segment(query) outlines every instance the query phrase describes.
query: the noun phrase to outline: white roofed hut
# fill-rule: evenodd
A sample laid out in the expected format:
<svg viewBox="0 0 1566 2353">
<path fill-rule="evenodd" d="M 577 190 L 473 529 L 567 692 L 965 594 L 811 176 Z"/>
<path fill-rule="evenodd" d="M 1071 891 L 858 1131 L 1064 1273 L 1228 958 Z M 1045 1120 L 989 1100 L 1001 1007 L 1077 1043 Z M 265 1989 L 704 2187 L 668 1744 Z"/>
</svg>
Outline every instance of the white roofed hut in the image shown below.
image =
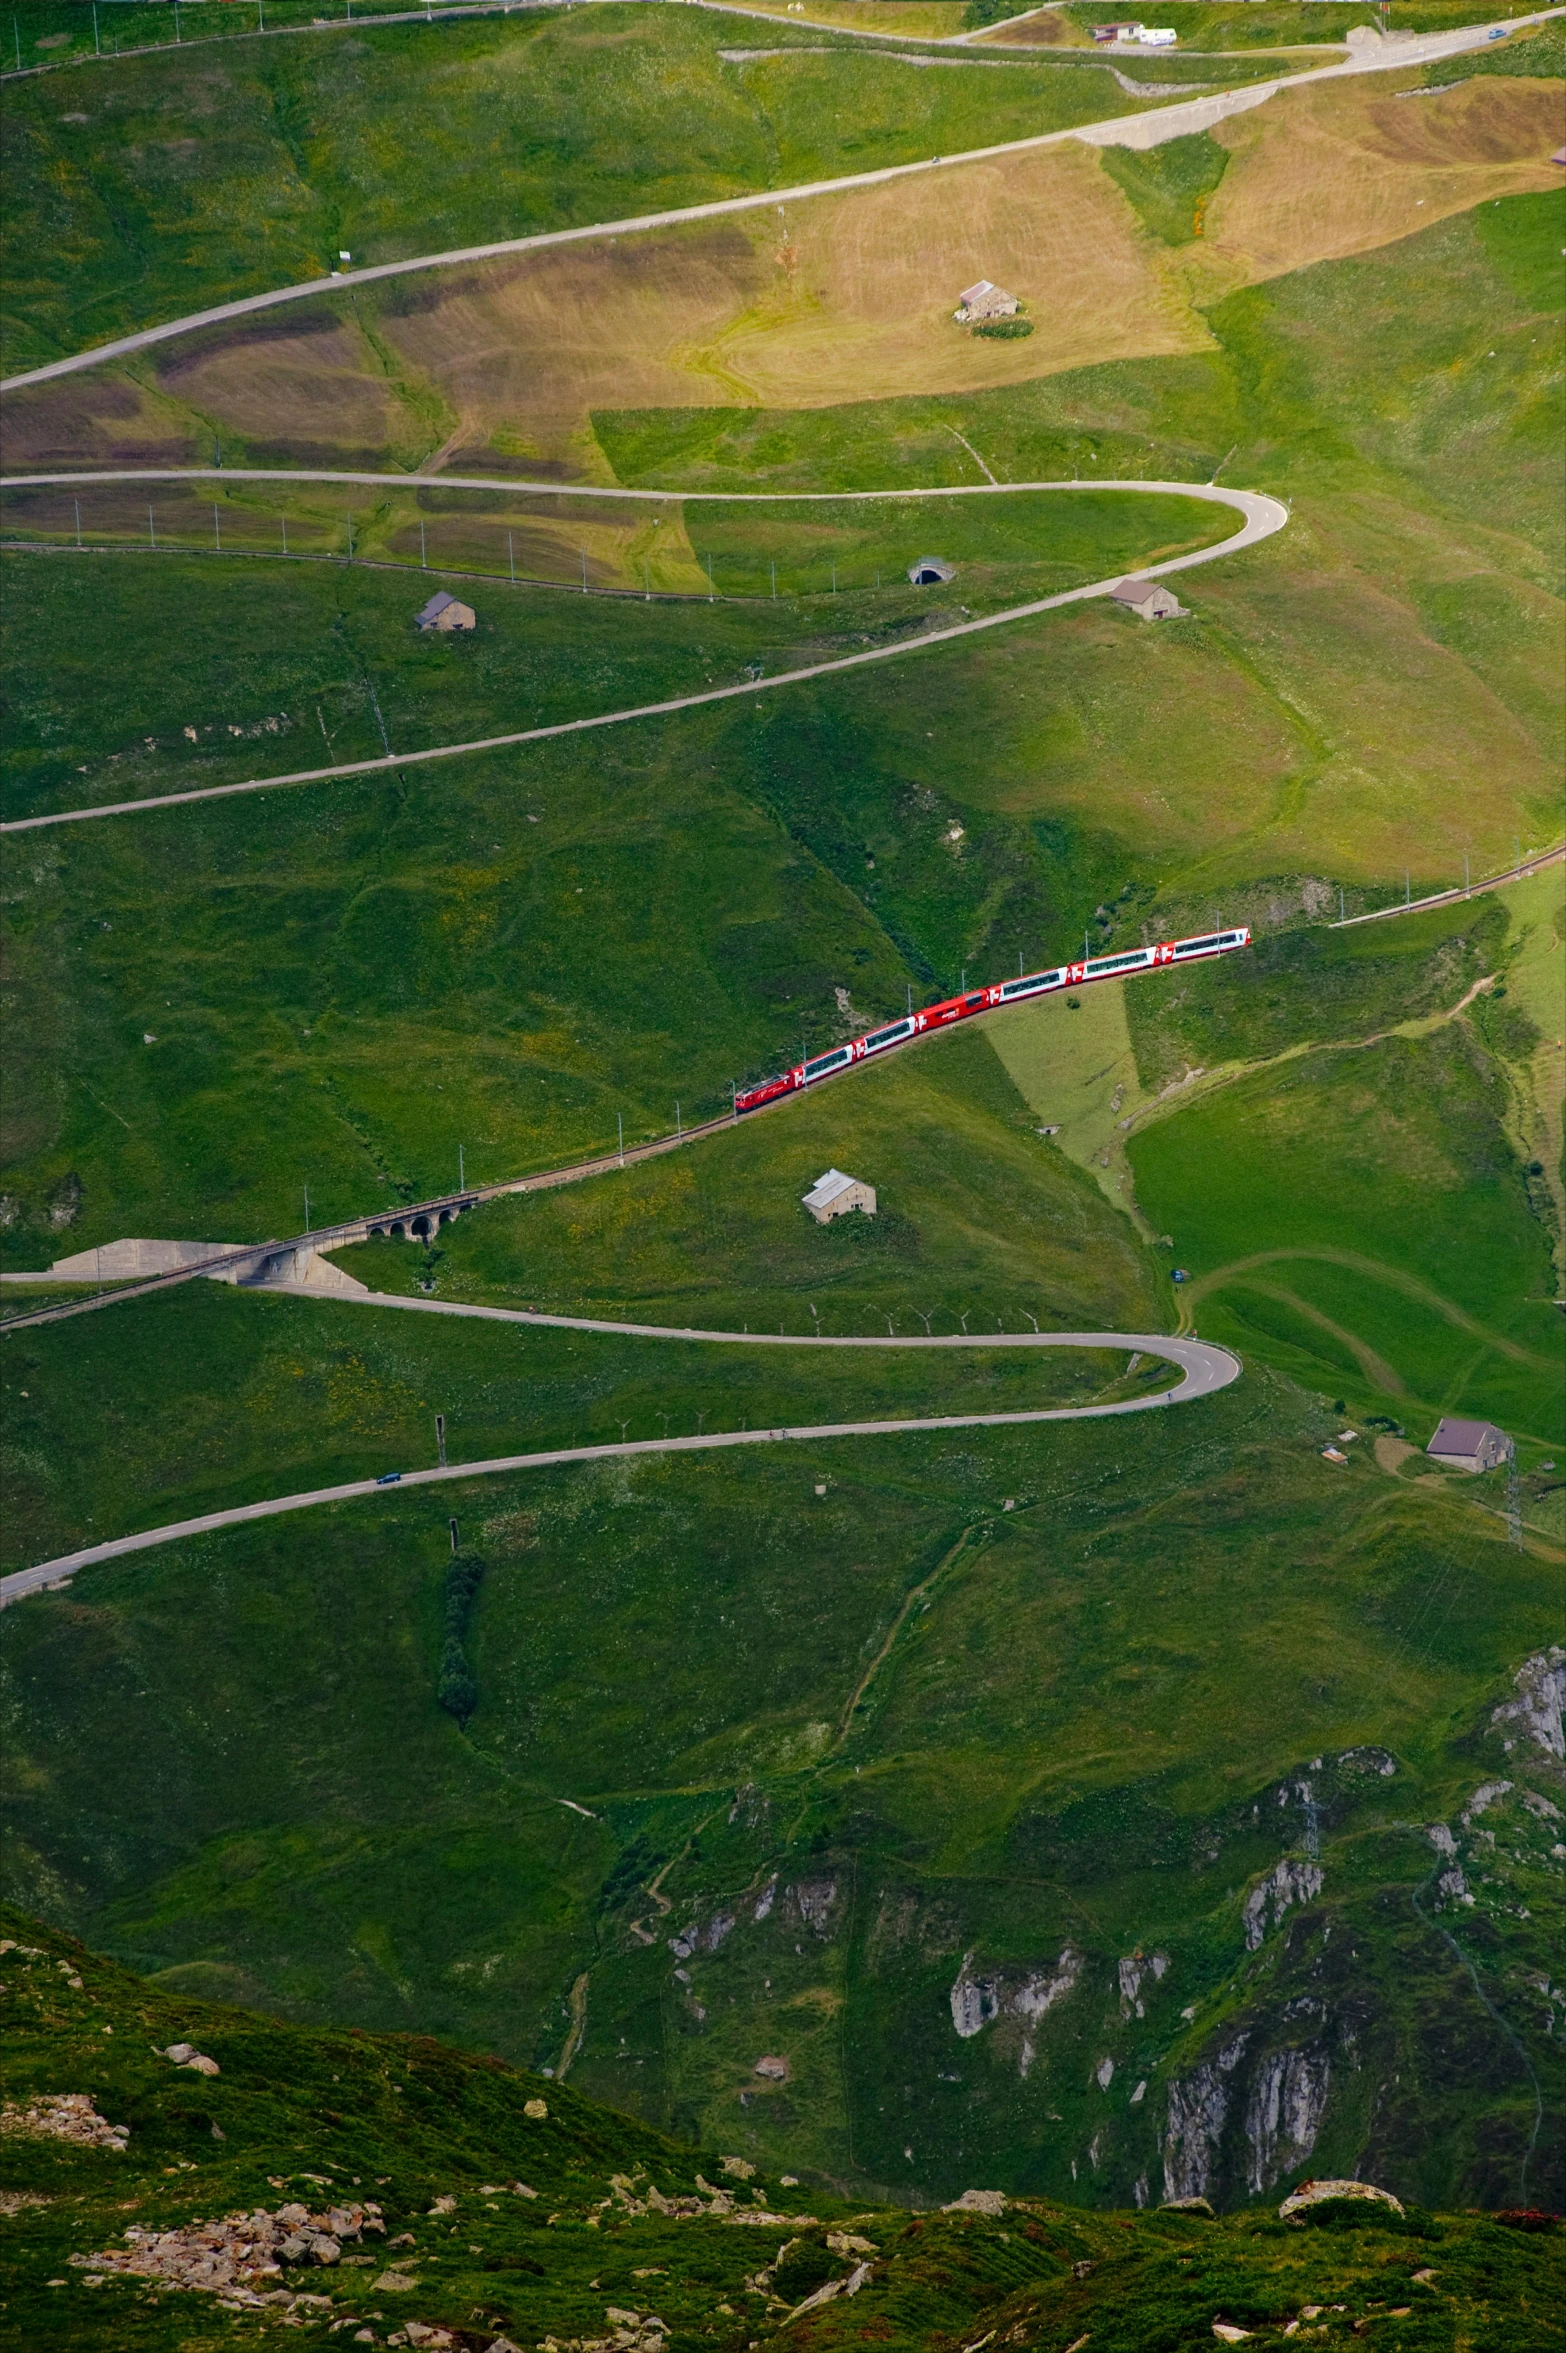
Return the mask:
<svg viewBox="0 0 1566 2353">
<path fill-rule="evenodd" d="M 960 294 L 959 306 L 953 315 L 958 323 L 975 324 L 1016 315 L 1020 306 L 1017 298 L 986 279 L 981 279 Z"/>
<path fill-rule="evenodd" d="M 855 1209 L 873 1217 L 877 1210 L 877 1196 L 873 1187 L 834 1168 L 829 1168 L 801 1200 L 817 1223 L 824 1223 Z"/>
</svg>

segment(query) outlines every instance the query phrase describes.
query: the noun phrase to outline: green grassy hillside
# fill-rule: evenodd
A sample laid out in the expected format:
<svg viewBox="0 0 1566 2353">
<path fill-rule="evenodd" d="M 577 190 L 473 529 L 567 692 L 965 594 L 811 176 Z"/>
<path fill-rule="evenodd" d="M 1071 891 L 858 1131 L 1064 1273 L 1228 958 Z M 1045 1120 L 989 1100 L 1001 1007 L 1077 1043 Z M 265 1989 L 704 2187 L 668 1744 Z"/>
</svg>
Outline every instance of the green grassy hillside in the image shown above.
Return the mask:
<svg viewBox="0 0 1566 2353">
<path fill-rule="evenodd" d="M 1557 1272 L 1562 1236 L 1559 1132 L 1548 1106 L 1559 1101 L 1563 922 L 1560 878 L 1552 874 L 1503 895 L 1356 932 L 1294 934 L 1263 946 L 1246 988 L 1227 970 L 1127 993 L 1144 1094 L 1127 1148 L 1139 1206 L 1193 1278 L 1182 1308 L 1203 1330 L 1398 1423 L 1423 1443 L 1438 1412 L 1492 1416 L 1545 1449 L 1561 1444 L 1562 1342 Z M 1172 1108 L 1154 1098 L 1183 1071 L 1214 1072 Z M 1466 1013 L 1447 1017 L 1477 988 Z"/>
<path fill-rule="evenodd" d="M 4 650 L 15 680 L 4 783 L 6 818 L 181 790 L 456 742 L 633 707 L 895 642 L 922 627 L 1018 605 L 1220 540 L 1239 528 L 1232 511 L 1174 498 L 1093 493 L 956 501 L 937 510 L 893 499 L 868 505 L 639 508 L 486 495 L 277 492 L 253 483 L 208 499 L 156 492 L 159 554 L 148 547 L 147 500 L 118 492 L 16 494 L 32 538 L 43 508 L 57 544 L 72 539 L 77 505 L 90 544 L 97 500 L 136 520 L 141 549 L 12 565 Z M 413 617 L 441 586 L 473 603 L 480 623 L 470 638 L 418 631 Z M 906 578 L 932 534 L 960 571 L 947 587 L 916 590 Z M 582 580 L 583 538 L 593 587 L 649 586 L 683 596 L 681 604 L 561 593 Z M 352 519 L 354 564 L 282 561 L 279 510 L 293 551 L 315 545 L 346 557 Z M 512 584 L 510 559 L 524 579 L 532 569 L 556 588 Z M 147 663 L 148 630 L 163 636 L 165 658 Z M 433 577 L 418 569 L 421 521 Z M 229 560 L 240 548 L 275 561 Z M 708 560 L 720 598 L 705 595 Z"/>
<path fill-rule="evenodd" d="M 1413 1488 L 1359 1456 L 1339 1471 L 1316 1453 L 1337 1422 L 1253 1364 L 1244 1384 L 1190 1413 L 1024 1434 L 993 1431 L 498 1478 L 247 1527 L 85 1573 L 69 1593 L 21 1604 L 7 1622 L 12 1888 L 26 1901 L 188 1989 L 228 1987 L 297 2016 L 450 2032 L 553 2066 L 587 2005 L 573 2072 L 584 2086 L 702 2141 L 729 2138 L 752 2160 L 952 2196 L 975 2180 L 1111 2205 L 1154 2194 L 1169 2152 L 1169 2102 L 1237 2031 L 1246 2039 L 1232 2129 L 1200 2171 L 1215 2197 L 1357 2162 L 1423 2199 L 1496 2203 L 1551 2194 L 1554 2125 L 1528 2157 L 1535 2082 L 1553 2099 L 1535 1974 L 1552 1933 L 1551 1826 L 1514 1793 L 1555 1789 L 1547 1753 L 1499 1747 L 1513 1674 L 1553 1628 L 1557 1556 L 1511 1552 L 1466 1487 Z M 463 1733 L 437 1702 L 448 1511 L 486 1570 L 466 1640 L 478 1701 Z M 1309 2149 L 1274 2146 L 1243 2119 L 1284 2052 L 1317 2088 Z M 1277 1865 L 1320 1855 L 1321 1901 L 1256 1899 L 1263 1928 L 1248 1948 L 1244 1905 Z M 1424 1821 L 1449 1820 L 1478 1896 L 1472 1913 L 1439 1892 Z M 1513 1786 L 1493 1852 L 1457 1817 L 1496 1766 Z M 1421 2089 L 1403 2108 L 1371 2103 L 1368 2052 Z M 1118 1962 L 1140 1950 L 1169 1964 L 1122 2009 Z M 760 2049 L 789 2059 L 786 2087 L 752 2085 Z M 79 1741 L 69 1694 L 92 1688 L 96 1736 Z M 1441 2059 L 1456 2037 L 1474 2072 Z"/>
<path fill-rule="evenodd" d="M 636 2323 L 675 2353 L 712 2345 L 826 2346 L 877 2339 L 935 2351 L 974 2327 L 1046 2344 L 1083 2324 L 1114 2353 L 1211 2343 L 1211 2315 L 1238 2320 L 1271 2344 L 1310 2299 L 1332 2298 L 1329 2337 L 1369 2320 L 1393 2347 L 1455 2347 L 1497 2330 L 1524 2353 L 1555 2341 L 1539 2317 L 1558 2288 L 1558 2233 L 1486 2219 L 1328 2205 L 1292 2228 L 1268 2216 L 1221 2223 L 1191 2215 L 1097 2218 L 1032 2201 L 996 2212 L 918 2213 L 892 2205 L 853 2210 L 826 2184 L 767 2180 L 671 2141 L 558 2085 L 431 2041 L 307 2031 L 138 1979 L 22 1914 L 7 1913 L 7 2098 L 21 2111 L 68 2079 L 129 2130 L 122 2153 L 14 2134 L 5 2141 L 8 2314 L 20 2330 L 59 2346 L 101 2344 L 106 2325 L 125 2348 L 203 2348 L 232 2341 L 236 2317 L 209 2292 L 158 2292 L 85 2257 L 124 2248 L 124 2228 L 176 2232 L 227 2213 L 272 2215 L 291 2200 L 317 2222 L 341 2213 L 335 2260 L 286 2260 L 263 2286 L 309 2347 L 354 2327 L 356 2341 L 483 2347 Z M 177 2069 L 160 2052 L 194 2034 L 221 2069 L 215 2080 Z M 854 2289 L 791 2326 L 791 2310 L 820 2284 L 846 2281 L 864 2265 Z"/>
</svg>

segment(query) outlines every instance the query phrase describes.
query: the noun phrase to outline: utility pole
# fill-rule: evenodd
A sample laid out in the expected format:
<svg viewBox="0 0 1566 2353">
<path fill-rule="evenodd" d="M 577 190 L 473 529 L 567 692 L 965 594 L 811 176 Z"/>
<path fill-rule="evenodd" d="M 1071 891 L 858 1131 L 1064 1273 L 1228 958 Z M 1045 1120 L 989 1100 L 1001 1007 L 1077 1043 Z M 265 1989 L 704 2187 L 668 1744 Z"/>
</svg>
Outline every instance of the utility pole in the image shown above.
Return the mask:
<svg viewBox="0 0 1566 2353">
<path fill-rule="evenodd" d="M 622 1169 L 625 1165 L 623 1139 L 623 1114 L 617 1113 L 618 1148 L 619 1164 Z"/>
<path fill-rule="evenodd" d="M 645 600 L 650 602 L 650 564 L 648 559 L 644 557 L 644 584 Z"/>
<path fill-rule="evenodd" d="M 678 1099 L 676 1105 L 676 1116 L 677 1138 L 682 1135 L 680 1107 Z"/>
<path fill-rule="evenodd" d="M 304 1229 L 307 1235 L 310 1230 L 310 1218 L 308 1189 L 307 1185 L 303 1188 L 304 1196 Z"/>
<path fill-rule="evenodd" d="M 710 551 L 707 558 L 707 567 L 709 575 L 709 601 L 715 601 L 715 585 L 713 569 L 713 560 Z"/>
<path fill-rule="evenodd" d="M 737 1088 L 735 1082 L 731 1082 L 731 1122 L 737 1125 Z"/>
<path fill-rule="evenodd" d="M 447 1462 L 445 1436 L 445 1417 L 443 1413 L 437 1413 L 434 1418 L 437 1441 L 439 1466 L 445 1467 Z M 453 1541 L 453 1552 L 456 1548 L 455 1539 Z M 453 1520 L 452 1525 L 454 1530 L 456 1524 Z"/>
<path fill-rule="evenodd" d="M 508 531 L 508 560 L 511 584 L 515 585 L 514 542 L 514 535 Z"/>
<path fill-rule="evenodd" d="M 1508 1436 L 1506 1443 L 1506 1456 L 1508 1472 L 1507 1515 L 1509 1542 L 1514 1549 L 1523 1550 L 1520 1479 L 1517 1467 L 1515 1441 Z"/>
<path fill-rule="evenodd" d="M 288 554 L 286 514 L 280 518 L 282 533 L 282 550 L 285 558 Z"/>
<path fill-rule="evenodd" d="M 454 1556 L 458 1550 L 458 1522 L 455 1516 L 451 1516 L 448 1521 L 450 1535 L 451 1549 Z"/>
<path fill-rule="evenodd" d="M 351 564 L 354 558 L 353 520 L 350 515 L 347 520 L 348 542 L 348 552 L 347 561 Z"/>
<path fill-rule="evenodd" d="M 465 1190 L 465 1177 L 464 1148 L 459 1143 L 459 1191 Z"/>
<path fill-rule="evenodd" d="M 154 513 L 150 505 L 148 510 L 149 520 L 149 541 L 152 546 L 156 547 Z"/>
<path fill-rule="evenodd" d="M 421 568 L 427 569 L 426 533 L 424 519 L 420 517 Z"/>
<path fill-rule="evenodd" d="M 76 543 L 78 550 L 82 545 L 82 539 L 80 509 L 79 500 L 72 500 L 75 509 Z"/>
<path fill-rule="evenodd" d="M 1405 906 L 1411 905 L 1411 886 L 1410 869 L 1405 869 Z"/>
<path fill-rule="evenodd" d="M 220 516 L 218 505 L 214 502 L 213 508 L 215 543 L 216 551 L 221 553 Z"/>
<path fill-rule="evenodd" d="M 775 602 L 777 595 L 776 578 L 776 566 L 775 559 L 771 560 L 771 592 L 772 598 Z"/>
<path fill-rule="evenodd" d="M 1471 896 L 1470 854 L 1465 849 L 1465 896 Z"/>
<path fill-rule="evenodd" d="M 97 0 L 93 0 L 93 6 L 92 10 L 95 50 L 95 57 L 101 57 L 101 47 L 99 35 Z"/>
<path fill-rule="evenodd" d="M 1343 887 L 1340 883 L 1339 889 L 1340 901 L 1340 924 L 1346 921 L 1346 911 Z"/>
<path fill-rule="evenodd" d="M 582 592 L 585 596 L 588 591 L 587 553 L 585 547 L 581 550 L 582 562 Z"/>
</svg>

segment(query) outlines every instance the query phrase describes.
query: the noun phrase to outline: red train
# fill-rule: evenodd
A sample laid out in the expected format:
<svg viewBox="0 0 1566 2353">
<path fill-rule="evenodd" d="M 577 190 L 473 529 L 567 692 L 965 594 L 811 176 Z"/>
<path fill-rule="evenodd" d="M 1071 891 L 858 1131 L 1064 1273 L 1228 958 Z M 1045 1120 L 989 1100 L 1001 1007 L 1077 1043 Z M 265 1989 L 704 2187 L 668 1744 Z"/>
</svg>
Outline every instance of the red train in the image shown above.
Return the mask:
<svg viewBox="0 0 1566 2353">
<path fill-rule="evenodd" d="M 748 1112 L 847 1068 L 850 1064 L 897 1047 L 920 1034 L 1005 1005 L 1087 983 L 1226 954 L 1251 945 L 1249 928 L 1235 928 L 1079 962 L 973 990 L 911 1013 L 736 1094 L 735 1112 Z"/>
</svg>

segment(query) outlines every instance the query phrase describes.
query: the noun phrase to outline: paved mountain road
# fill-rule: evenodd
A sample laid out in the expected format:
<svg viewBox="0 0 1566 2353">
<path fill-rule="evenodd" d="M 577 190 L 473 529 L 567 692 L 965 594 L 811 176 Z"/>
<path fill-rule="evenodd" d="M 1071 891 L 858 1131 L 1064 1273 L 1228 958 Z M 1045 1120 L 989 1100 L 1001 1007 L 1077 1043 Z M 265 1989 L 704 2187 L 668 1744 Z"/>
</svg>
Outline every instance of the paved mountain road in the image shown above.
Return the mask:
<svg viewBox="0 0 1566 2353">
<path fill-rule="evenodd" d="M 663 1327 L 369 1293 L 324 1295 L 333 1303 L 610 1334 L 753 1348 L 920 1350 L 1061 1347 L 1143 1353 L 1178 1365 L 1186 1377 L 1175 1389 L 1144 1398 L 1081 1407 L 793 1426 L 550 1450 L 410 1471 L 391 1487 L 366 1479 L 270 1499 L 106 1541 L 0 1578 L 0 1607 L 68 1581 L 82 1568 L 176 1540 L 315 1506 L 403 1491 L 407 1488 L 573 1463 L 794 1442 L 1110 1417 L 1190 1402 L 1227 1387 L 1241 1375 L 1241 1362 L 1225 1349 L 1190 1338 L 1112 1332 L 820 1338 Z M 323 1295 L 300 1286 L 278 1286 L 322 1303 Z"/>
<path fill-rule="evenodd" d="M 1 835 L 291 786 L 389 772 L 767 693 L 803 682 L 896 659 L 1084 600 L 1106 596 L 1126 574 L 1118 571 L 1111 577 L 976 619 L 918 633 L 890 644 L 764 677 L 644 705 L 462 742 L 227 784 L 9 820 L 0 826 Z M 1155 564 L 1134 568 L 1137 577 L 1161 577 L 1238 551 L 1285 528 L 1290 510 L 1274 497 L 1207 484 L 1092 478 L 1086 481 L 959 485 L 922 490 L 800 494 L 802 500 L 992 497 L 1031 492 L 1111 491 L 1180 496 L 1231 507 L 1245 518 L 1240 529 L 1219 543 Z M 416 484 L 418 477 L 332 472 L 275 472 L 269 469 L 142 469 L 107 472 L 6 477 L 5 486 L 138 480 L 288 480 Z M 441 475 L 441 489 L 507 490 L 514 495 L 529 493 L 685 502 L 706 496 L 730 505 L 749 502 L 779 503 L 795 495 L 628 491 Z"/>
<path fill-rule="evenodd" d="M 1478 25 L 1371 46 L 1344 60 L 1125 117 L 1103 120 L 954 154 L 681 207 L 388 262 L 238 298 L 95 346 L 0 381 L 0 393 L 46 382 L 211 326 L 290 302 L 406 274 L 499 258 L 569 243 L 626 235 L 830 195 L 1081 139 L 1090 144 L 1146 147 L 1212 127 L 1226 116 L 1260 104 L 1280 90 L 1308 81 L 1395 70 L 1436 61 L 1485 46 L 1492 27 Z M 1555 7 L 1526 18 L 1501 20 L 1499 29 L 1508 33 L 1566 12 Z"/>
</svg>

